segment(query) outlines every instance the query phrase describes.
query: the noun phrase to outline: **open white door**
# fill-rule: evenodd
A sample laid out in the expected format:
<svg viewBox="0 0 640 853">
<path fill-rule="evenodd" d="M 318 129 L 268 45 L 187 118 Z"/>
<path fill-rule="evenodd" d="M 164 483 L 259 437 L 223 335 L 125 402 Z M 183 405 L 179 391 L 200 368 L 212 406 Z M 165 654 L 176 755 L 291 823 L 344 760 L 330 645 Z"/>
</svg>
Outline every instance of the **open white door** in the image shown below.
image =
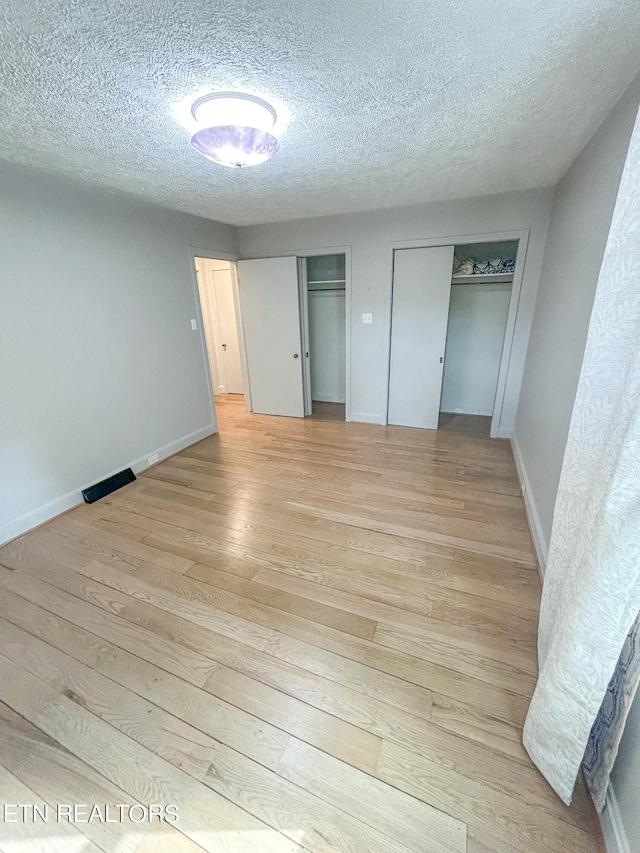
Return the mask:
<svg viewBox="0 0 640 853">
<path fill-rule="evenodd" d="M 304 413 L 301 336 L 297 257 L 286 257 L 238 261 L 239 292 L 252 403 L 252 410 L 256 413 L 302 417 Z"/>
<path fill-rule="evenodd" d="M 453 246 L 396 250 L 394 256 L 388 420 L 389 424 L 436 429 L 438 424 L 454 250 Z"/>
</svg>

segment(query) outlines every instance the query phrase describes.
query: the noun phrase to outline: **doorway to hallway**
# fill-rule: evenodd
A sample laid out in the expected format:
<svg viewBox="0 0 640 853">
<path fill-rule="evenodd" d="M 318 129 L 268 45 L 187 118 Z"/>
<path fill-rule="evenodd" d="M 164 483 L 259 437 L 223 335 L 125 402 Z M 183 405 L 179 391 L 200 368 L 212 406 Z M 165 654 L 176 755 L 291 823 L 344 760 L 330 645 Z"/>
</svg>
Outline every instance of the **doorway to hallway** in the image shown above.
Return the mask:
<svg viewBox="0 0 640 853">
<path fill-rule="evenodd" d="M 195 257 L 195 264 L 213 393 L 215 397 L 234 395 L 243 399 L 246 387 L 241 344 L 241 334 L 235 263 L 230 260 Z"/>
</svg>

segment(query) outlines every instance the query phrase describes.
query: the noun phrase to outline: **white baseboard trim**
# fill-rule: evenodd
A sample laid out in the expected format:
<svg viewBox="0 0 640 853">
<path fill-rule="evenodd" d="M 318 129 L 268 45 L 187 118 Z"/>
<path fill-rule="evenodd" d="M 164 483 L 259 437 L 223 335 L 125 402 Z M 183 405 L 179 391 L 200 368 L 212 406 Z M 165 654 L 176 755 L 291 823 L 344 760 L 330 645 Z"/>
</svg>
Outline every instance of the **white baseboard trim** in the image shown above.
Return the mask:
<svg viewBox="0 0 640 853">
<path fill-rule="evenodd" d="M 499 427 L 496 433 L 496 438 L 505 439 L 511 439 L 513 434 L 513 430 L 509 428 L 504 428 Z"/>
<path fill-rule="evenodd" d="M 525 503 L 525 507 L 542 575 L 545 573 L 548 553 L 548 544 L 544 535 L 521 453 L 515 432 L 514 432 L 510 438 L 515 463 Z"/>
<path fill-rule="evenodd" d="M 5 543 L 25 533 L 68 510 L 83 503 L 81 490 L 108 477 L 127 467 L 131 467 L 136 474 L 149 467 L 148 458 L 158 453 L 159 461 L 182 450 L 216 432 L 216 426 L 210 424 L 155 450 L 151 450 L 143 456 L 110 472 L 99 475 L 90 482 L 83 485 L 43 505 L 0 528 L 0 545 Z"/>
<path fill-rule="evenodd" d="M 356 422 L 381 424 L 382 420 L 380 415 L 365 413 L 351 412 L 350 420 Z"/>
<path fill-rule="evenodd" d="M 466 410 L 464 411 L 460 409 L 448 410 L 441 409 L 440 412 L 443 413 L 455 415 L 456 414 L 464 415 L 483 416 L 493 416 L 493 409 L 473 410 Z"/>
<path fill-rule="evenodd" d="M 600 822 L 606 846 L 607 853 L 632 853 L 615 795 L 613 786 L 609 783 L 606 799 L 605 806 L 600 816 Z"/>
<path fill-rule="evenodd" d="M 345 397 L 339 398 L 337 396 L 333 396 L 329 394 L 321 394 L 311 402 L 321 402 L 336 403 L 345 404 Z"/>
</svg>

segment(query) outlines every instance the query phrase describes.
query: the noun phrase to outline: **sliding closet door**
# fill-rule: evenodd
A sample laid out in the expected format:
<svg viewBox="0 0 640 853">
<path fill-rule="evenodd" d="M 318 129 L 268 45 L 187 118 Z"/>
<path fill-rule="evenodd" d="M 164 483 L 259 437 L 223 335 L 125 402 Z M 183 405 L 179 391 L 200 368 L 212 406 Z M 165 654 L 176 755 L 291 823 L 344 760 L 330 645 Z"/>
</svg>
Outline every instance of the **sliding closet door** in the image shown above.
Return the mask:
<svg viewBox="0 0 640 853">
<path fill-rule="evenodd" d="M 396 250 L 394 256 L 388 424 L 437 429 L 439 413 L 452 272 L 454 246 Z"/>
<path fill-rule="evenodd" d="M 239 292 L 252 403 L 252 410 L 257 413 L 304 417 L 300 315 L 298 284 L 298 266 L 296 257 L 238 261 Z"/>
</svg>

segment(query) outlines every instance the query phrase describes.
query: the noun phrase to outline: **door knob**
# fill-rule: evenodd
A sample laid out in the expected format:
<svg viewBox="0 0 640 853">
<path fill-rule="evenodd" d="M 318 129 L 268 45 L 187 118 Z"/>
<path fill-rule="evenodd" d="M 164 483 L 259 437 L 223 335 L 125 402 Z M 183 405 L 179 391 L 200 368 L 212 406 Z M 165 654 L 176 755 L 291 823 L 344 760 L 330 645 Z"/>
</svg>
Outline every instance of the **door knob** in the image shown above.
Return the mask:
<svg viewBox="0 0 640 853">
<path fill-rule="evenodd" d="M 296 352 L 293 357 L 297 359 L 299 356 L 298 352 L 297 354 Z"/>
<path fill-rule="evenodd" d="M 223 349 L 227 350 L 226 349 L 227 346 L 226 343 L 223 343 L 222 345 Z"/>
</svg>

